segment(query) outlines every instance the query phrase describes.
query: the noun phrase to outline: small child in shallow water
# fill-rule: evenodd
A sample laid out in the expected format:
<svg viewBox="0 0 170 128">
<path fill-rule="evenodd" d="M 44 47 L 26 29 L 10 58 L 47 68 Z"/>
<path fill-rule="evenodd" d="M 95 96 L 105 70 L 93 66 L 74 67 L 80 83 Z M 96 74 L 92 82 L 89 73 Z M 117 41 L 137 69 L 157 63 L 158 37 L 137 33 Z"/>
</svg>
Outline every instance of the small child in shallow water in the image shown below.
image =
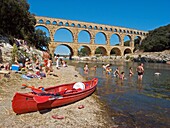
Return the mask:
<svg viewBox="0 0 170 128">
<path fill-rule="evenodd" d="M 121 80 L 124 80 L 125 77 L 125 73 L 123 72 L 122 71 L 119 77 Z"/>
</svg>

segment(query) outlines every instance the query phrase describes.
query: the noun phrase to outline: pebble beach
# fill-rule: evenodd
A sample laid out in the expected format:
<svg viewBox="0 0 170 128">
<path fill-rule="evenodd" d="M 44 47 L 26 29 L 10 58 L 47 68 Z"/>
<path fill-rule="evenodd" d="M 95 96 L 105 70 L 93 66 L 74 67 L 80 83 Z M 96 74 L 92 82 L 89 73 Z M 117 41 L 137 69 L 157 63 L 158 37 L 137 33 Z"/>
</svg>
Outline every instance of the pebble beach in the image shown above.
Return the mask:
<svg viewBox="0 0 170 128">
<path fill-rule="evenodd" d="M 94 94 L 91 95 L 86 98 L 72 104 L 52 109 L 52 110 L 47 112 L 41 113 L 37 111 L 37 112 L 28 113 L 19 115 L 17 115 L 13 112 L 12 107 L 12 99 L 16 92 L 28 92 L 31 90 L 28 88 L 23 89 L 21 84 L 33 85 L 37 87 L 41 86 L 46 87 L 54 86 L 68 83 L 85 81 L 85 79 L 75 70 L 74 66 L 69 66 L 67 67 L 61 67 L 58 71 L 54 66 L 54 73 L 57 75 L 50 75 L 45 78 L 41 79 L 34 78 L 30 80 L 28 80 L 21 78 L 21 74 L 20 73 L 12 72 L 10 73 L 10 77 L 1 77 L 0 82 L 1 87 L 0 88 L 0 128 L 14 128 L 12 127 L 19 128 L 72 128 L 76 127 L 83 128 L 105 128 L 116 127 L 116 125 L 113 125 L 110 118 L 109 117 L 102 104 L 102 103 L 99 102 L 99 98 Z M 61 119 L 54 119 L 53 117 L 57 115 L 63 118 Z M 81 106 L 82 104 L 85 108 L 80 109 L 77 107 Z"/>
</svg>

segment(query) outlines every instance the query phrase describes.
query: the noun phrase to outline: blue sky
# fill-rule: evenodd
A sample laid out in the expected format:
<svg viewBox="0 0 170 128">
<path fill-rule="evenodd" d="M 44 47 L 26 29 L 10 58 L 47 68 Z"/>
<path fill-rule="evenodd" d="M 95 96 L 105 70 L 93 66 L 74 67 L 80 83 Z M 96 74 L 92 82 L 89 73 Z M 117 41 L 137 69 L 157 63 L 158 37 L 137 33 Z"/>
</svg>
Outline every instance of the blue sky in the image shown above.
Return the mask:
<svg viewBox="0 0 170 128">
<path fill-rule="evenodd" d="M 121 26 L 129 28 L 134 28 L 139 30 L 143 30 L 147 31 L 166 25 L 170 23 L 170 13 L 169 15 L 170 9 L 170 0 L 115 0 L 105 0 L 101 1 L 97 0 L 27 0 L 30 5 L 30 12 L 33 13 L 38 16 L 45 16 L 49 17 L 67 19 L 72 20 L 76 20 L 80 21 L 97 23 L 102 24 L 106 24 L 116 26 Z"/>
</svg>

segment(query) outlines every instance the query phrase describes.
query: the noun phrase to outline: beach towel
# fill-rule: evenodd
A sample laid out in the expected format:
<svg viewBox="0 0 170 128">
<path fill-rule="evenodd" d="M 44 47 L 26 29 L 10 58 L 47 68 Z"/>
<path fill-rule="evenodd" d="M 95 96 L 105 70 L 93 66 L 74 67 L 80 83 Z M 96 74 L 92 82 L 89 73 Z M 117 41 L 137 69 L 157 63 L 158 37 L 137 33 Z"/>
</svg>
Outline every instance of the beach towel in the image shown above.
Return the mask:
<svg viewBox="0 0 170 128">
<path fill-rule="evenodd" d="M 25 76 L 27 75 L 21 75 L 21 77 L 25 79 L 30 80 L 32 78 Z"/>
</svg>

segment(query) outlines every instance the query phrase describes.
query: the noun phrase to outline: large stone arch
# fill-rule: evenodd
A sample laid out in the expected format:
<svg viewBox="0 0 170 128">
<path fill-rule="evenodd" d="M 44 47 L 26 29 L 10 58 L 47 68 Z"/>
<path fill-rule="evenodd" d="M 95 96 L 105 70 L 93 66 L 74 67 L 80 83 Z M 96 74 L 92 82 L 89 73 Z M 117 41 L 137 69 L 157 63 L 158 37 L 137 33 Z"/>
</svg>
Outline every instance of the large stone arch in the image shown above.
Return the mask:
<svg viewBox="0 0 170 128">
<path fill-rule="evenodd" d="M 39 27 L 43 27 L 47 29 L 49 33 L 50 36 L 50 29 L 45 25 L 40 24 L 36 24 L 35 27 L 35 28 L 41 26 Z"/>
<path fill-rule="evenodd" d="M 73 49 L 70 45 L 66 44 L 60 44 L 56 46 L 55 49 L 56 51 L 57 47 L 61 46 L 65 46 L 66 47 L 70 50 L 70 54 L 73 55 L 74 53 Z"/>
<path fill-rule="evenodd" d="M 110 56 L 112 51 L 113 52 L 114 50 L 115 56 L 122 56 L 122 54 L 121 50 L 117 47 L 113 47 L 110 52 Z"/>
<path fill-rule="evenodd" d="M 136 36 L 133 36 L 133 45 L 134 49 L 133 52 L 134 52 L 139 49 L 143 39 L 142 38 L 142 37 L 138 35 L 134 35 Z"/>
<path fill-rule="evenodd" d="M 92 56 L 92 51 L 90 47 L 84 44 L 79 46 L 80 47 L 84 47 L 85 48 L 87 52 L 87 56 Z"/>
<path fill-rule="evenodd" d="M 94 43 L 97 44 L 96 39 L 97 34 L 101 34 L 100 33 L 104 35 L 105 40 L 105 44 L 107 44 L 107 38 L 106 33 L 105 33 L 101 31 L 100 31 L 96 33 L 95 34 L 95 39 Z"/>
<path fill-rule="evenodd" d="M 73 31 L 65 27 L 61 26 L 62 27 L 59 27 L 55 30 L 54 37 L 57 32 L 58 31 L 64 29 L 68 31 L 68 33 L 69 31 L 72 37 L 72 41 L 71 42 L 75 41 L 74 40 Z"/>
<path fill-rule="evenodd" d="M 124 35 L 123 38 L 123 46 L 132 46 L 132 43 L 131 45 L 132 41 L 132 37 L 129 35 Z M 131 40 L 129 40 L 129 45 L 126 45 L 125 42 L 125 37 L 127 37 Z"/>
<path fill-rule="evenodd" d="M 112 45 L 111 41 L 112 41 L 114 37 L 112 36 L 117 36 L 117 37 L 119 41 L 117 45 L 120 45 L 121 43 L 121 38 L 119 34 L 115 33 L 113 33 L 110 37 L 110 45 Z M 116 44 L 115 45 L 116 47 Z"/>
<path fill-rule="evenodd" d="M 142 40 L 141 36 L 137 35 L 138 36 L 134 36 L 134 44 L 138 43 L 140 46 L 142 42 Z M 138 37 L 139 41 L 140 42 L 135 42 L 135 41 Z"/>
<path fill-rule="evenodd" d="M 108 56 L 108 52 L 106 48 L 102 46 L 98 46 L 95 50 L 96 53 L 96 49 L 98 48 L 102 51 L 101 52 L 100 54 L 103 56 Z"/>
<path fill-rule="evenodd" d="M 80 37 L 79 33 L 80 35 L 82 31 L 83 33 L 83 31 L 88 33 L 90 41 L 89 39 L 89 44 L 91 41 L 92 36 L 91 33 L 87 30 L 79 30 L 77 37 L 78 35 L 78 41 L 79 39 L 79 35 Z M 79 40 L 78 42 L 80 43 Z"/>
<path fill-rule="evenodd" d="M 123 53 L 123 55 L 131 53 L 133 53 L 133 50 L 129 49 L 131 48 L 126 48 Z"/>
<path fill-rule="evenodd" d="M 47 25 L 43 24 L 37 24 L 36 23 L 35 28 L 41 26 L 39 27 L 43 27 L 46 28 L 49 34 L 50 40 L 53 41 L 53 33 L 49 27 Z"/>
</svg>

